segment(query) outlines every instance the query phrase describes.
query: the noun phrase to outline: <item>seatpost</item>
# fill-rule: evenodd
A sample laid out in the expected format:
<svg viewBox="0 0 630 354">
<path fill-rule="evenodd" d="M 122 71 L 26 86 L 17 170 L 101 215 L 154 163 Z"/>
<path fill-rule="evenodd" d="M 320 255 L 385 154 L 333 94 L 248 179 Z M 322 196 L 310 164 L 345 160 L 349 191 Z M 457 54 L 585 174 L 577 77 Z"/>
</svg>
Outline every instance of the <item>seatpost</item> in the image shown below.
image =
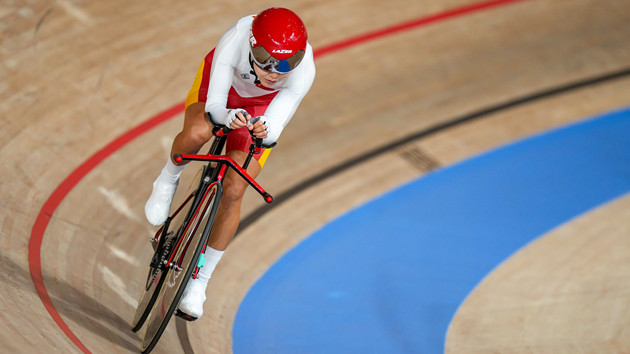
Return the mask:
<svg viewBox="0 0 630 354">
<path fill-rule="evenodd" d="M 248 167 L 252 157 L 253 157 L 254 153 L 261 148 L 263 143 L 263 139 L 259 138 L 258 138 L 252 133 L 254 132 L 250 130 L 250 134 L 254 142 L 250 145 L 249 152 L 245 162 L 242 167 L 246 170 Z M 258 116 L 251 119 L 248 123 L 252 125 L 256 123 L 262 117 Z"/>
<path fill-rule="evenodd" d="M 253 133 L 252 136 L 255 140 L 255 143 L 250 144 L 249 152 L 245 161 L 242 167 L 243 167 L 246 171 L 252 158 L 256 151 L 262 147 L 262 143 L 263 139 L 258 138 L 254 138 Z"/>
</svg>

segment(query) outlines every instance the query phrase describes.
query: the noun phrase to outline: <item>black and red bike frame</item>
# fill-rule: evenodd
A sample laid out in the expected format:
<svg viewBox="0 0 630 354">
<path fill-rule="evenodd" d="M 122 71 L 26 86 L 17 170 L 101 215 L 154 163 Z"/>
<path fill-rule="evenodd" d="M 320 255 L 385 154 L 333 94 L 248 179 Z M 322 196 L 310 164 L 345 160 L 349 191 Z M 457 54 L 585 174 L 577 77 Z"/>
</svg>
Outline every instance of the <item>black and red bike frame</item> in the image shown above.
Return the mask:
<svg viewBox="0 0 630 354">
<path fill-rule="evenodd" d="M 273 146 L 263 146 L 262 139 L 255 139 L 252 135 L 252 140 L 246 160 L 241 166 L 231 158 L 222 154 L 230 130 L 224 127 L 213 128 L 214 139 L 207 155 L 174 155 L 173 160 L 177 162 L 190 161 L 202 161 L 206 162 L 196 189 L 187 196 L 182 204 L 168 218 L 152 239 L 154 243 L 154 253 L 151 260 L 144 293 L 140 299 L 133 322 L 133 332 L 137 331 L 149 320 L 142 344 L 144 353 L 151 351 L 156 344 L 173 314 L 190 321 L 197 319 L 176 310 L 177 304 L 181 298 L 188 280 L 196 277 L 205 260 L 204 255 L 223 193 L 223 183 L 230 168 L 256 190 L 268 204 L 274 200 L 247 172 L 247 168 L 255 153 Z M 253 124 L 256 117 L 249 121 Z"/>
<path fill-rule="evenodd" d="M 241 166 L 231 158 L 221 154 L 230 129 L 223 127 L 216 127 L 212 130 L 215 138 L 207 155 L 183 154 L 177 154 L 173 156 L 174 162 L 191 161 L 203 161 L 209 163 L 204 169 L 203 176 L 197 191 L 188 196 L 182 205 L 168 218 L 163 226 L 156 234 L 153 241 L 159 244 L 165 239 L 160 235 L 166 235 L 172 219 L 176 217 L 186 204 L 193 198 L 191 210 L 191 215 L 187 215 L 187 220 L 192 221 L 200 213 L 204 216 L 209 206 L 208 202 L 201 211 L 201 203 L 214 197 L 213 195 L 208 196 L 209 193 L 217 193 L 217 202 L 221 198 L 223 191 L 222 183 L 228 170 L 232 169 L 260 194 L 267 203 L 273 202 L 273 197 L 268 193 L 248 174 L 246 170 L 254 154 L 260 152 L 262 148 L 262 139 L 257 139 L 252 136 L 252 142 L 245 163 Z M 163 266 L 170 266 L 181 267 L 181 263 L 189 245 L 190 239 L 186 242 L 184 250 L 178 260 L 174 260 L 176 250 L 180 248 L 184 239 L 180 236 L 168 260 Z M 200 223 L 187 222 L 186 230 L 179 234 L 186 235 L 189 227 L 195 227 L 190 234 L 196 233 Z M 209 220 L 204 229 L 204 233 L 211 231 L 213 220 Z M 197 276 L 198 269 L 196 269 L 193 277 Z M 207 240 L 202 249 L 206 250 Z"/>
</svg>

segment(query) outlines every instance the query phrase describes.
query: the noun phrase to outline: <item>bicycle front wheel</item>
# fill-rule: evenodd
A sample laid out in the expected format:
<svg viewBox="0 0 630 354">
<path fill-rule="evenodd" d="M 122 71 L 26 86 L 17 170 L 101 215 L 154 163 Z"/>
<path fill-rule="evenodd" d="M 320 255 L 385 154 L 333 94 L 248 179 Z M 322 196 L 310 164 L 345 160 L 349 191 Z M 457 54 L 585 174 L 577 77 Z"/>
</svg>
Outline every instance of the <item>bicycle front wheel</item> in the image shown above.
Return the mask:
<svg viewBox="0 0 630 354">
<path fill-rule="evenodd" d="M 147 319 L 147 325 L 142 344 L 143 353 L 149 353 L 157 343 L 179 303 L 184 289 L 197 266 L 201 254 L 207 242 L 218 207 L 221 194 L 221 186 L 217 183 L 213 183 L 207 189 L 204 198 L 197 208 L 189 224 L 182 230 L 168 268 L 163 275 L 165 279 L 160 287 L 157 299 Z"/>
</svg>

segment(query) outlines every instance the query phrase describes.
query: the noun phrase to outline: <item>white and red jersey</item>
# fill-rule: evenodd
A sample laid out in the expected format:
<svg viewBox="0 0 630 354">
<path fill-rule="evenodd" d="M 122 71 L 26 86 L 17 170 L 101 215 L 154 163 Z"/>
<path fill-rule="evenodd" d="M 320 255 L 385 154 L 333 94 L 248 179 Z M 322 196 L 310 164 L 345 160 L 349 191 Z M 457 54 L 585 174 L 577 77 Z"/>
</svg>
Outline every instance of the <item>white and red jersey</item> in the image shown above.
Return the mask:
<svg viewBox="0 0 630 354">
<path fill-rule="evenodd" d="M 205 110 L 209 112 L 215 122 L 224 125 L 228 124 L 230 110 L 226 108 L 230 89 L 233 88 L 240 97 L 247 98 L 263 96 L 278 92 L 267 108 L 262 118 L 268 127 L 268 136 L 264 140 L 264 144 L 270 144 L 276 141 L 284 128 L 291 119 L 300 103 L 312 85 L 316 72 L 314 64 L 312 47 L 307 43 L 305 54 L 301 63 L 284 78 L 276 83 L 273 88 L 268 88 L 256 83 L 257 77 L 253 70 L 250 55 L 250 42 L 251 26 L 254 16 L 248 16 L 239 20 L 224 33 L 215 49 L 211 69 Z"/>
</svg>

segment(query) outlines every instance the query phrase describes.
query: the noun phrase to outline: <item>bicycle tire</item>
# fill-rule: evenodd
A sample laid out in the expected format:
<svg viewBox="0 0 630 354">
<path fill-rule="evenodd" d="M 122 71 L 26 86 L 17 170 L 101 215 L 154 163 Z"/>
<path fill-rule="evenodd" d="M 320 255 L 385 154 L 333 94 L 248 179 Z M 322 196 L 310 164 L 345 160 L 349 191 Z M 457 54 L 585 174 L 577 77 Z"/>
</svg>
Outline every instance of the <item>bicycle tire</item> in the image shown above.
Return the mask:
<svg viewBox="0 0 630 354">
<path fill-rule="evenodd" d="M 189 197 L 184 202 L 177 210 L 172 217 L 173 218 L 169 224 L 169 228 L 176 231 L 167 231 L 167 235 L 161 235 L 161 237 L 169 238 L 162 244 L 160 250 L 156 249 L 151 260 L 152 264 L 155 257 L 158 257 L 157 267 L 149 266 L 149 272 L 147 275 L 147 280 L 131 324 L 133 333 L 139 331 L 149 315 L 158 297 L 159 293 L 157 290 L 161 289 L 165 279 L 164 266 L 161 264 L 164 258 L 169 256 L 184 224 L 189 220 L 189 214 L 194 205 L 194 200 Z M 158 274 L 151 275 L 152 271 Z M 150 277 L 154 278 L 149 282 Z"/>
<path fill-rule="evenodd" d="M 176 251 L 173 260 L 182 259 L 180 271 L 170 266 L 163 276 L 164 280 L 159 290 L 159 294 L 154 303 L 147 318 L 148 323 L 142 342 L 142 353 L 148 353 L 155 347 L 178 305 L 187 283 L 196 267 L 211 230 L 218 208 L 222 192 L 220 184 L 214 183 L 209 186 L 206 195 L 209 195 L 208 201 L 199 203 L 198 210 L 203 210 L 198 221 L 192 220 L 191 224 L 196 223 L 190 231 L 189 235 L 181 235 L 185 238 Z M 194 246 L 194 251 L 189 258 L 189 252 L 182 254 L 187 248 L 187 242 Z M 202 231 L 198 226 L 205 225 Z"/>
<path fill-rule="evenodd" d="M 148 289 L 144 290 L 142 294 L 135 313 L 134 318 L 132 322 L 132 331 L 137 332 L 143 325 L 151 309 L 157 298 L 158 292 L 155 291 L 155 289 L 160 289 L 165 278 L 162 274 L 161 270 L 159 276 L 155 278 L 158 281 L 152 281 L 152 286 Z M 153 271 L 152 268 L 149 272 Z"/>
</svg>

